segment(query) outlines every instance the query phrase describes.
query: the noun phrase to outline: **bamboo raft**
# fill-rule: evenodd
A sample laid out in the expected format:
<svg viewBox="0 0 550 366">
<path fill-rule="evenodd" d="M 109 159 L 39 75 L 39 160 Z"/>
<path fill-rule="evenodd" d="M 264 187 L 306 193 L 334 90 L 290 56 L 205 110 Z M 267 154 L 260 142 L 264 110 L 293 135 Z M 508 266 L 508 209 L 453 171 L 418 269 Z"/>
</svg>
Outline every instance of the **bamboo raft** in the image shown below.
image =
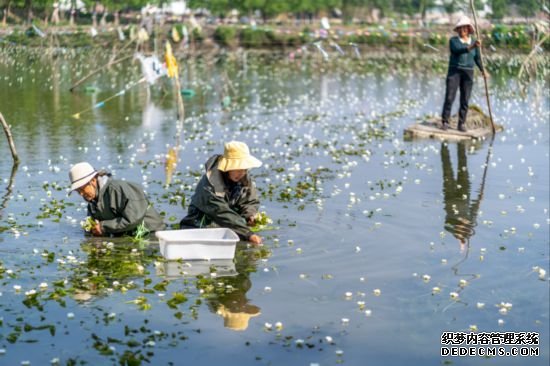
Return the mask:
<svg viewBox="0 0 550 366">
<path fill-rule="evenodd" d="M 466 132 L 461 132 L 457 130 L 458 119 L 457 115 L 451 117 L 448 130 L 441 130 L 441 120 L 440 116 L 427 116 L 418 122 L 408 127 L 404 131 L 404 139 L 409 140 L 420 138 L 427 138 L 443 140 L 457 141 L 475 139 L 482 139 L 492 135 L 491 123 L 489 117 L 483 113 L 479 107 L 475 106 L 470 106 L 465 124 Z M 495 128 L 496 132 L 503 131 L 503 126 L 495 123 Z"/>
</svg>

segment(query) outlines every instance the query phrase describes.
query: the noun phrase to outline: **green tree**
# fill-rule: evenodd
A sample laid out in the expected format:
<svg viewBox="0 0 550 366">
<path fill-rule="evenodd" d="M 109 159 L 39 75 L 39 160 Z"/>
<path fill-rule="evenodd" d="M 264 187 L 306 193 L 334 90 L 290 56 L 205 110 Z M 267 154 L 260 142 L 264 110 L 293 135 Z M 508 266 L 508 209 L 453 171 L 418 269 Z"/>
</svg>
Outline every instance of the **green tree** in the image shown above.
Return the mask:
<svg viewBox="0 0 550 366">
<path fill-rule="evenodd" d="M 236 2 L 228 0 L 189 0 L 188 7 L 195 9 L 204 8 L 209 10 L 213 14 L 218 16 L 225 17 L 225 14 L 235 7 L 234 3 Z"/>
<path fill-rule="evenodd" d="M 509 5 L 509 0 L 490 0 L 490 4 L 492 11 L 492 17 L 495 19 L 502 19 L 507 13 L 507 12 Z"/>
<path fill-rule="evenodd" d="M 534 16 L 537 12 L 541 10 L 541 5 L 542 5 L 540 0 L 513 0 L 512 2 L 516 5 L 518 10 L 519 14 L 525 17 L 530 17 Z"/>
</svg>

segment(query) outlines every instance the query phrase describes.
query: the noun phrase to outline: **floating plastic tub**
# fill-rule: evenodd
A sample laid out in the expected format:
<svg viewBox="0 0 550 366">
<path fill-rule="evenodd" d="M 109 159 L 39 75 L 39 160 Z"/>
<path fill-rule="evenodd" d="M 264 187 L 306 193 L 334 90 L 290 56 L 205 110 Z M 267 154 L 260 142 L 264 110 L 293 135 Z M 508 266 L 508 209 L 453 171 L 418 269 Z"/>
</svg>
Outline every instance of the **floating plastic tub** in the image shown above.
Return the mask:
<svg viewBox="0 0 550 366">
<path fill-rule="evenodd" d="M 169 260 L 183 259 L 188 260 L 233 259 L 235 252 L 236 244 L 239 239 L 236 233 L 229 229 L 225 228 L 210 228 L 206 229 L 194 229 L 163 231 L 159 231 L 155 234 L 159 240 L 160 251 L 162 256 Z"/>
</svg>

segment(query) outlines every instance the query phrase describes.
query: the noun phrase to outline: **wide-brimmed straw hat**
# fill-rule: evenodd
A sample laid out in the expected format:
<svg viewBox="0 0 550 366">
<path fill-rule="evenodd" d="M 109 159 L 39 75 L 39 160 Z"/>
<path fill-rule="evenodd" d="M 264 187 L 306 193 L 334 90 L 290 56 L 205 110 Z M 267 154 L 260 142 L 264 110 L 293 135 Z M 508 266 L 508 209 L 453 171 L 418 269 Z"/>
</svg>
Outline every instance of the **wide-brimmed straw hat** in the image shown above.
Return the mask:
<svg viewBox="0 0 550 366">
<path fill-rule="evenodd" d="M 220 315 L 224 318 L 224 326 L 233 330 L 239 331 L 246 330 L 248 327 L 250 318 L 255 317 L 261 314 L 260 310 L 257 306 L 249 304 L 247 306 L 243 311 L 232 311 L 226 307 L 221 303 L 216 313 Z"/>
<path fill-rule="evenodd" d="M 81 162 L 76 164 L 70 169 L 69 174 L 69 178 L 71 182 L 70 192 L 71 192 L 85 185 L 91 181 L 98 173 L 89 163 L 85 162 Z"/>
<path fill-rule="evenodd" d="M 468 26 L 469 28 L 469 34 L 473 34 L 474 32 L 474 28 L 468 16 L 462 16 L 458 21 L 453 30 L 456 32 L 459 30 L 457 29 L 463 26 Z"/>
<path fill-rule="evenodd" d="M 239 170 L 243 169 L 246 170 L 262 166 L 262 162 L 251 155 L 248 147 L 244 142 L 232 141 L 224 144 L 224 155 L 219 159 L 218 166 L 218 170 L 225 172 L 233 170 Z"/>
</svg>

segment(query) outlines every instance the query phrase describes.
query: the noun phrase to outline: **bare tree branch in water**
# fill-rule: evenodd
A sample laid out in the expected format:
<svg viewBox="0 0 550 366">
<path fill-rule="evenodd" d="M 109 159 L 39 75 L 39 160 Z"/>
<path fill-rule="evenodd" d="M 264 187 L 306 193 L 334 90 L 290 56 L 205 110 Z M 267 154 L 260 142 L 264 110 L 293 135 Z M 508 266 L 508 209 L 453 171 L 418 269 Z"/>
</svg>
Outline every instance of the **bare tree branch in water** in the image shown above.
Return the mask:
<svg viewBox="0 0 550 366">
<path fill-rule="evenodd" d="M 1 122 L 8 141 L 8 142 L 14 162 L 16 166 L 20 161 L 16 151 L 15 145 L 11 131 L 9 126 L 5 120 L 1 112 L 0 113 L 0 122 Z"/>
</svg>

